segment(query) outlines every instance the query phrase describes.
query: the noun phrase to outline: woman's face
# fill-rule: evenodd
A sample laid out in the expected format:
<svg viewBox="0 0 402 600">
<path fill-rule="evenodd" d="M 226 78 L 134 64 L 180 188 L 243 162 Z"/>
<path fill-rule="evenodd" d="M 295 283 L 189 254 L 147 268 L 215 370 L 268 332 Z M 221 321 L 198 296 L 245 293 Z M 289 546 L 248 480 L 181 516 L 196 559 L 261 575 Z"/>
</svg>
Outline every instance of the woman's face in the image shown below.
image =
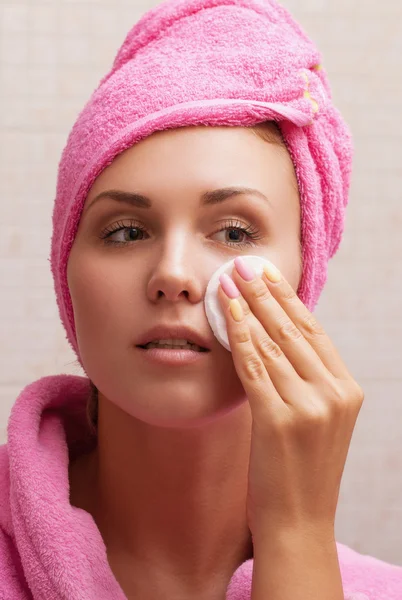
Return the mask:
<svg viewBox="0 0 402 600">
<path fill-rule="evenodd" d="M 220 265 L 237 256 L 251 254 L 267 258 L 277 265 L 294 289 L 298 288 L 301 275 L 300 238 L 300 209 L 296 178 L 291 160 L 285 148 L 262 139 L 244 127 L 209 127 L 199 126 L 156 132 L 118 156 L 97 178 L 88 195 L 68 263 L 68 281 L 73 307 L 79 351 L 87 374 L 99 389 L 100 395 L 127 413 L 150 424 L 172 427 L 193 426 L 236 408 L 247 399 L 234 367 L 231 354 L 215 338 L 206 317 L 203 300 L 210 277 Z M 141 349 L 136 347 L 142 334 L 156 324 L 186 323 L 211 340 L 211 351 L 193 365 L 178 367 L 153 365 L 144 359 Z M 266 199 L 251 193 L 236 195 L 216 204 L 201 205 L 201 197 L 205 192 L 234 186 L 257 189 Z M 99 194 L 110 190 L 146 196 L 152 207 L 137 206 L 106 196 L 96 199 Z"/>
</svg>

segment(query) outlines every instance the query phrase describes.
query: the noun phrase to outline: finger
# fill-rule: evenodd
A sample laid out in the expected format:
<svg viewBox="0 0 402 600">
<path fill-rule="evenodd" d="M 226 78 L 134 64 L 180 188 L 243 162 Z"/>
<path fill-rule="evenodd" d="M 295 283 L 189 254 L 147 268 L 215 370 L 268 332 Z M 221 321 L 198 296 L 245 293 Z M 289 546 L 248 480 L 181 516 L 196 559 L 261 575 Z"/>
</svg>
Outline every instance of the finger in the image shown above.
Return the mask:
<svg viewBox="0 0 402 600">
<path fill-rule="evenodd" d="M 296 372 L 303 380 L 315 383 L 329 380 L 332 376 L 310 344 L 271 293 L 268 287 L 262 278 L 256 276 L 250 282 L 243 279 L 235 266 L 232 273 L 233 280 L 250 306 L 253 313 L 272 339 L 281 349 Z M 241 265 L 239 265 L 240 272 L 242 272 Z M 238 264 L 236 259 L 235 264 Z"/>
<path fill-rule="evenodd" d="M 282 381 L 285 381 L 283 361 L 287 362 L 290 369 L 294 370 L 283 354 L 273 351 L 269 362 L 271 363 L 269 373 L 255 346 L 248 321 L 253 316 L 249 308 L 247 313 L 247 303 L 239 296 L 234 302 L 238 301 L 243 315 L 238 315 L 235 320 L 230 307 L 231 299 L 219 285 L 218 290 L 218 296 L 223 308 L 226 320 L 228 337 L 233 359 L 237 373 L 242 383 L 251 406 L 254 416 L 260 415 L 262 411 L 270 411 L 272 418 L 281 414 L 287 407 L 273 380 L 278 378 L 276 374 L 282 370 Z M 289 379 L 288 372 L 285 379 Z M 261 331 L 259 336 L 264 337 Z M 279 366 L 280 358 L 282 366 Z"/>
<path fill-rule="evenodd" d="M 271 292 L 273 296 L 282 307 L 304 336 L 308 341 L 330 373 L 335 377 L 342 380 L 351 380 L 352 376 L 348 370 L 337 349 L 332 341 L 316 318 L 307 308 L 297 295 L 297 294 L 281 273 L 279 282 L 272 282 L 265 271 L 262 278 Z"/>
<path fill-rule="evenodd" d="M 272 265 L 279 280 L 274 281 L 276 278 L 269 275 L 271 269 L 265 269 L 262 278 L 263 281 L 272 295 L 311 346 L 327 370 L 336 378 L 346 380 L 350 380 L 351 376 L 339 353 L 333 343 L 320 324 L 299 298 L 296 292 L 277 269 Z M 267 262 L 268 267 L 272 264 Z"/>
</svg>

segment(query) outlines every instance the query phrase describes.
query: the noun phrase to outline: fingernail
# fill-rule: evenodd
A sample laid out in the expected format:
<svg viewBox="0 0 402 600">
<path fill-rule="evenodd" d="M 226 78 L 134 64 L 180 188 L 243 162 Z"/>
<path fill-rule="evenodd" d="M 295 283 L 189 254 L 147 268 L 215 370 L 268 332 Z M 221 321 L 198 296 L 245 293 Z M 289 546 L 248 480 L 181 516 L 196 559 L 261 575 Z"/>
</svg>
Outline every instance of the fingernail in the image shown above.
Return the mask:
<svg viewBox="0 0 402 600">
<path fill-rule="evenodd" d="M 271 263 L 265 263 L 263 269 L 267 277 L 270 281 L 275 283 L 280 281 L 281 279 L 281 274 L 279 270 Z"/>
<path fill-rule="evenodd" d="M 244 317 L 244 313 L 241 305 L 238 300 L 234 299 L 232 299 L 229 304 L 230 311 L 234 320 L 238 322 L 242 321 Z"/>
<path fill-rule="evenodd" d="M 219 280 L 225 294 L 230 298 L 237 298 L 240 296 L 240 292 L 232 279 L 225 273 L 220 276 Z"/>
<path fill-rule="evenodd" d="M 234 261 L 237 270 L 240 275 L 244 280 L 249 282 L 253 280 L 254 279 L 256 275 L 254 271 L 242 258 L 243 257 L 237 257 Z"/>
</svg>

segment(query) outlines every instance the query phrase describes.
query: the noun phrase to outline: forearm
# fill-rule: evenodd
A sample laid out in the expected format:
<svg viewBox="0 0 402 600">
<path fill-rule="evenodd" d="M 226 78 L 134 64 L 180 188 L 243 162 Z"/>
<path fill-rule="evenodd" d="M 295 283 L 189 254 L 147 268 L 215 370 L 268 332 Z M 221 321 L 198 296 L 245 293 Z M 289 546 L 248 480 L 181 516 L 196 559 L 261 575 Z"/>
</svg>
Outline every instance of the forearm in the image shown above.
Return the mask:
<svg viewBox="0 0 402 600">
<path fill-rule="evenodd" d="M 337 552 L 335 537 L 331 535 L 314 535 L 310 532 L 303 533 L 297 532 L 283 533 L 267 536 L 264 541 L 258 542 L 254 540 L 254 554 L 252 588 L 251 600 L 344 600 L 343 588 Z"/>
</svg>

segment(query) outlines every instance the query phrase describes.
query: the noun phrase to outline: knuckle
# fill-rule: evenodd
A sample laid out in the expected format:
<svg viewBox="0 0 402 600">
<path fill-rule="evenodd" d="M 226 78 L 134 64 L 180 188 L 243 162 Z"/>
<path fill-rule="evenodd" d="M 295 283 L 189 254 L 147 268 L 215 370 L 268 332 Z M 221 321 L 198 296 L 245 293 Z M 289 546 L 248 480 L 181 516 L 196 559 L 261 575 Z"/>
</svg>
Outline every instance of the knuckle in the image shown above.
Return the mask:
<svg viewBox="0 0 402 600">
<path fill-rule="evenodd" d="M 278 329 L 280 334 L 283 339 L 289 339 L 296 340 L 302 337 L 302 335 L 300 331 L 293 322 L 288 319 L 284 319 L 283 321 L 279 323 L 279 327 Z"/>
<path fill-rule="evenodd" d="M 353 398 L 355 402 L 358 407 L 361 407 L 364 401 L 365 397 L 365 393 L 361 386 L 355 381 L 353 381 L 353 388 L 352 392 L 353 394 Z"/>
<path fill-rule="evenodd" d="M 235 343 L 239 344 L 247 344 L 251 341 L 251 337 L 248 328 L 241 328 L 234 332 Z"/>
<path fill-rule="evenodd" d="M 266 360 L 276 359 L 282 356 L 283 353 L 279 345 L 274 342 L 271 338 L 267 336 L 257 341 L 257 350 L 259 351 L 263 358 L 268 359 Z"/>
<path fill-rule="evenodd" d="M 289 303 L 294 302 L 297 297 L 298 299 L 297 294 L 293 288 L 289 285 L 287 285 L 282 294 L 282 298 L 287 302 Z"/>
<path fill-rule="evenodd" d="M 330 377 L 327 382 L 328 398 L 330 401 L 330 406 L 336 411 L 343 410 L 346 406 L 345 397 L 345 393 L 344 389 L 338 382 L 334 377 Z"/>
<path fill-rule="evenodd" d="M 317 320 L 312 314 L 308 314 L 303 317 L 302 322 L 302 329 L 310 335 L 325 335 L 325 331 L 321 325 Z"/>
<path fill-rule="evenodd" d="M 260 302 L 264 302 L 268 301 L 272 299 L 272 295 L 268 288 L 261 282 L 261 284 L 255 286 L 253 290 L 253 295 L 254 299 Z"/>
<path fill-rule="evenodd" d="M 250 354 L 246 355 L 244 361 L 244 370 L 246 377 L 253 381 L 256 381 L 262 378 L 265 367 L 259 357 L 253 353 L 254 354 Z"/>
<path fill-rule="evenodd" d="M 363 391 L 356 382 L 347 383 L 343 381 L 342 384 L 336 383 L 333 384 L 332 395 L 332 405 L 335 411 L 339 413 L 344 413 L 351 410 L 354 411 L 356 405 L 359 409 L 362 404 L 364 395 Z"/>
<path fill-rule="evenodd" d="M 251 310 L 249 304 L 243 299 L 245 298 L 241 298 L 241 300 L 239 300 L 241 303 L 244 315 L 247 317 L 251 315 Z"/>
</svg>

